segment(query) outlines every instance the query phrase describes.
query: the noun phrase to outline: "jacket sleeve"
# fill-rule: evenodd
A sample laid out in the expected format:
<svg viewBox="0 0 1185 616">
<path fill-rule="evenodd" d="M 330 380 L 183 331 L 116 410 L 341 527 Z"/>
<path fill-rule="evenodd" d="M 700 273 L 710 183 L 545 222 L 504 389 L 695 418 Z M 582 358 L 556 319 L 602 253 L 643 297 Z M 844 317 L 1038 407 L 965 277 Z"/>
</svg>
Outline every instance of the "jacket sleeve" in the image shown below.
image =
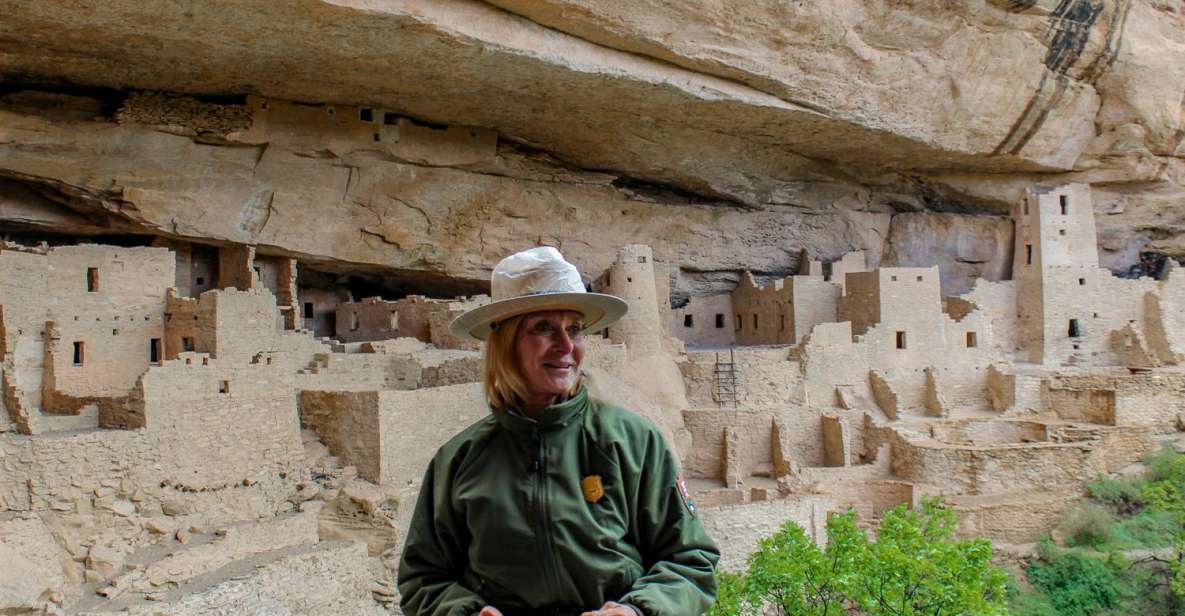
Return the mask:
<svg viewBox="0 0 1185 616">
<path fill-rule="evenodd" d="M 677 483 L 679 476 L 677 463 L 658 431 L 652 431 L 649 437 L 640 476 L 637 518 L 640 547 L 645 560 L 646 573 L 636 581 L 619 602 L 635 607 L 647 616 L 683 616 L 704 614 L 714 601 L 716 590 L 715 568 L 720 556 L 719 551 L 703 528 L 692 505 Z"/>
<path fill-rule="evenodd" d="M 485 604 L 482 598 L 461 583 L 468 540 L 468 535 L 451 506 L 450 487 L 451 478 L 437 471 L 438 460 L 434 459 L 427 469 L 404 546 L 398 573 L 398 585 L 401 596 L 401 608 L 407 616 L 471 616 L 478 613 Z"/>
</svg>

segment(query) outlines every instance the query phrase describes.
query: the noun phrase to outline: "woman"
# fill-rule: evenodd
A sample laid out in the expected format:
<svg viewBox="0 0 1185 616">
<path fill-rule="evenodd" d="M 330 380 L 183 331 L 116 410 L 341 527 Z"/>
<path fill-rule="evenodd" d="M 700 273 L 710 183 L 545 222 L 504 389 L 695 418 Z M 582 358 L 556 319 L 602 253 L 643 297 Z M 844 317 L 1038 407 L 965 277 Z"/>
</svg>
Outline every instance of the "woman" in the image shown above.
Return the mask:
<svg viewBox="0 0 1185 616">
<path fill-rule="evenodd" d="M 552 247 L 523 251 L 501 261 L 492 273 L 493 302 L 461 315 L 449 327 L 454 334 L 485 340 L 484 382 L 492 413 L 453 438 L 439 450 L 428 467 L 405 545 L 399 572 L 400 605 L 408 616 L 535 616 L 692 616 L 704 613 L 715 596 L 714 567 L 720 555 L 697 518 L 678 477 L 677 464 L 656 427 L 639 416 L 589 397 L 580 376 L 586 335 L 610 325 L 624 314 L 628 305 L 618 297 L 586 292 L 578 271 Z"/>
</svg>

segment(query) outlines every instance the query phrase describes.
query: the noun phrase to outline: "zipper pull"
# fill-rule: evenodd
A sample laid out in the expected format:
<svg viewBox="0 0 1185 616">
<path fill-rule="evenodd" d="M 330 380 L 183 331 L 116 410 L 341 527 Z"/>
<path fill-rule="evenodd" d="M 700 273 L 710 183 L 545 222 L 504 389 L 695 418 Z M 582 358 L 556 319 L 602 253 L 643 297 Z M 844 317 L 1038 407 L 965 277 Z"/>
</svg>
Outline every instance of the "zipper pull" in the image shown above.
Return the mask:
<svg viewBox="0 0 1185 616">
<path fill-rule="evenodd" d="M 532 447 L 533 455 L 530 468 L 531 472 L 538 474 L 541 469 L 541 441 L 539 433 L 536 429 L 532 437 Z"/>
</svg>

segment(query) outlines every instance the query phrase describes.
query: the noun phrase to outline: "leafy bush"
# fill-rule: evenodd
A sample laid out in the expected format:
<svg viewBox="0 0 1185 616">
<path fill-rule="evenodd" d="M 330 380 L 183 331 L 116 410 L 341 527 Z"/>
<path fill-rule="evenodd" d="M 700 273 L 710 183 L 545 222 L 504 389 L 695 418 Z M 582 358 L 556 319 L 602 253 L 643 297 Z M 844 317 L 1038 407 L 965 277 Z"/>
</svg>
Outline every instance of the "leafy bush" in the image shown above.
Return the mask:
<svg viewBox="0 0 1185 616">
<path fill-rule="evenodd" d="M 972 614 L 986 616 L 1006 614 L 1005 573 L 991 565 L 991 544 L 985 540 L 954 540 L 955 515 L 935 500 L 927 500 L 919 510 L 909 510 L 903 505 L 886 512 L 875 541 L 857 526 L 855 512 L 832 516 L 827 522 L 828 544 L 821 550 L 798 525 L 788 521 L 774 536 L 762 541 L 757 551 L 750 558 L 744 575 L 726 578 L 712 616 L 765 614 L 768 608 L 785 615 L 840 616 L 847 614 L 909 616 L 927 614 Z"/>
<path fill-rule="evenodd" d="M 1088 483 L 1087 488 L 1090 496 L 1100 502 L 1113 508 L 1121 515 L 1131 515 L 1139 512 L 1146 506 L 1140 494 L 1144 481 L 1140 479 L 1118 478 L 1100 477 L 1098 480 Z"/>
<path fill-rule="evenodd" d="M 1010 575 L 1006 584 L 1006 589 L 1010 614 L 1017 616 L 1060 616 L 1049 597 L 1043 592 L 1022 586 L 1015 576 Z"/>
<path fill-rule="evenodd" d="M 1009 597 L 1011 612 L 1018 616 L 1046 616 L 1050 614 L 1080 616 L 1185 616 L 1185 456 L 1165 447 L 1146 456 L 1144 478 L 1102 478 L 1087 485 L 1093 502 L 1083 504 L 1067 513 L 1059 527 L 1069 547 L 1062 550 L 1047 539 L 1040 544 L 1037 557 L 1031 559 L 1028 574 L 1031 590 L 1012 588 Z M 1173 558 L 1165 558 L 1162 553 L 1143 553 L 1129 564 L 1123 551 L 1138 548 L 1162 548 L 1177 545 Z"/>
<path fill-rule="evenodd" d="M 1147 510 L 1133 517 L 1119 521 L 1116 533 L 1116 545 L 1125 548 L 1134 548 L 1146 546 L 1163 546 L 1172 545 L 1181 528 L 1178 516 L 1170 512 L 1151 510 Z"/>
<path fill-rule="evenodd" d="M 1091 616 L 1101 611 L 1116 606 L 1129 596 L 1122 576 L 1127 564 L 1121 557 L 1113 558 L 1106 555 L 1091 554 L 1080 550 L 1059 550 L 1047 542 L 1041 546 L 1041 559 L 1031 564 L 1028 572 L 1030 582 L 1044 592 L 1059 615 L 1070 616 Z"/>
<path fill-rule="evenodd" d="M 1175 484 L 1179 487 L 1185 487 L 1185 455 L 1179 454 L 1166 444 L 1161 449 L 1151 453 L 1144 459 L 1147 469 L 1146 480 L 1153 482 L 1167 481 Z"/>
<path fill-rule="evenodd" d="M 1169 565 L 1170 573 L 1169 589 L 1181 602 L 1185 603 L 1185 540 L 1181 540 L 1183 541 L 1177 545 L 1175 561 Z"/>
<path fill-rule="evenodd" d="M 1117 537 L 1117 519 L 1108 509 L 1096 504 L 1086 504 L 1071 511 L 1061 525 L 1061 529 L 1068 539 L 1068 544 L 1074 546 L 1084 546 L 1098 548 L 1114 543 Z"/>
</svg>

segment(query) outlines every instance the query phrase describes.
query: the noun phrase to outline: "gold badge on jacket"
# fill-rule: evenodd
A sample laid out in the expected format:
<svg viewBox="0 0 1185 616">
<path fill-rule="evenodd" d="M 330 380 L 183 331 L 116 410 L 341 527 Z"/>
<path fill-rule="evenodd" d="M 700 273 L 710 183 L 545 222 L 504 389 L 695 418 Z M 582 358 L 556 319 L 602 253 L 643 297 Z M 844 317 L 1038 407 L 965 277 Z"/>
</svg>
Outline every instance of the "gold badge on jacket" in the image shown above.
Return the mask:
<svg viewBox="0 0 1185 616">
<path fill-rule="evenodd" d="M 604 492 L 601 477 L 598 475 L 591 475 L 584 478 L 581 482 L 584 497 L 589 503 L 594 503 L 604 496 Z"/>
</svg>

